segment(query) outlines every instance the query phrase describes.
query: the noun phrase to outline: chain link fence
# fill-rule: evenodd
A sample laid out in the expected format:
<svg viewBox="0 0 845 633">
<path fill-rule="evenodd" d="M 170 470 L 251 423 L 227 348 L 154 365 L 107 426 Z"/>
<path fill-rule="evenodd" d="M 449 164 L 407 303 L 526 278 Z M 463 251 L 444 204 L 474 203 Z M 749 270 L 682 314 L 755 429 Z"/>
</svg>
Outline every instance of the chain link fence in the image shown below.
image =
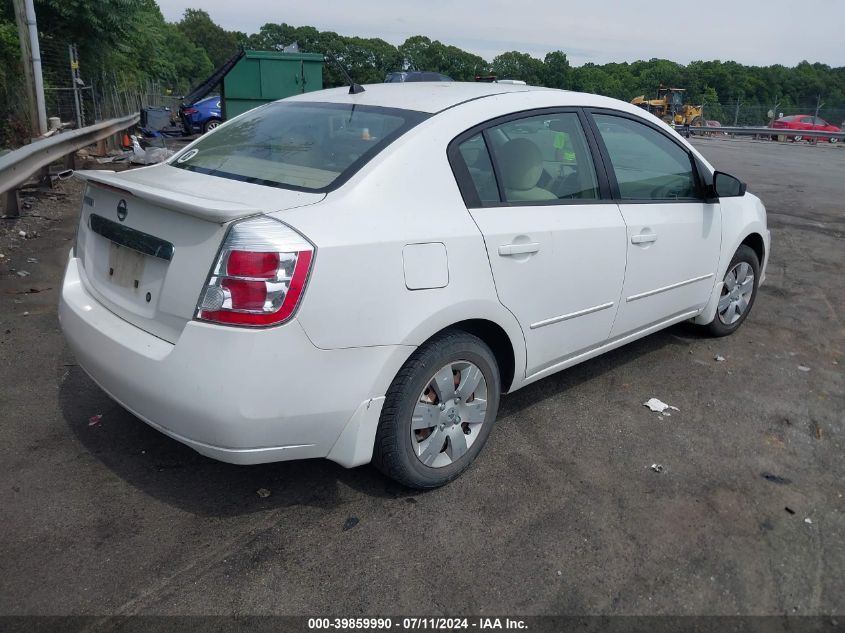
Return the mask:
<svg viewBox="0 0 845 633">
<path fill-rule="evenodd" d="M 80 57 L 75 42 L 42 36 L 40 42 L 45 103 L 48 128 L 58 126 L 67 129 L 81 128 L 108 119 L 121 117 L 138 112 L 146 106 L 167 106 L 175 118 L 180 102 L 179 96 L 168 94 L 159 83 L 150 81 L 131 85 L 114 74 L 98 73 Z M 29 141 L 30 134 L 26 94 L 22 77 L 5 77 L 0 98 L 5 112 L 0 123 L 0 146 L 17 147 Z"/>
<path fill-rule="evenodd" d="M 46 38 L 41 42 L 43 75 L 47 118 L 57 117 L 64 127 L 83 127 L 105 119 L 120 117 L 136 112 L 148 105 L 163 105 L 164 97 L 158 85 L 152 83 L 142 86 L 129 86 L 115 75 L 98 74 L 88 70 L 80 57 L 75 43 Z"/>
<path fill-rule="evenodd" d="M 717 121 L 724 126 L 745 126 L 752 127 L 769 125 L 772 120 L 771 113 L 776 119 L 785 116 L 800 115 L 817 116 L 830 124 L 845 129 L 845 104 L 827 104 L 820 101 L 802 104 L 791 104 L 773 103 L 769 105 L 761 104 L 751 104 L 740 101 L 730 101 L 725 103 L 715 104 L 704 104 L 704 119 Z"/>
</svg>

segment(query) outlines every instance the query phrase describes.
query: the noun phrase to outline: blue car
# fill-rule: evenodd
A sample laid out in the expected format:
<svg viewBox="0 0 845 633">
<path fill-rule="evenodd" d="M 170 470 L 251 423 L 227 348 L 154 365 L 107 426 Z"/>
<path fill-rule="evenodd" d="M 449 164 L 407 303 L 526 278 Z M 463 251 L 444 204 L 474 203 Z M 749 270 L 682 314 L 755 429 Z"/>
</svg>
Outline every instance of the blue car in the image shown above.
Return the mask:
<svg viewBox="0 0 845 633">
<path fill-rule="evenodd" d="M 221 124 L 223 120 L 223 116 L 221 106 L 221 100 L 218 94 L 203 98 L 190 106 L 183 105 L 180 109 L 180 115 L 185 131 L 188 135 L 200 132 L 204 133 L 215 128 Z"/>
</svg>

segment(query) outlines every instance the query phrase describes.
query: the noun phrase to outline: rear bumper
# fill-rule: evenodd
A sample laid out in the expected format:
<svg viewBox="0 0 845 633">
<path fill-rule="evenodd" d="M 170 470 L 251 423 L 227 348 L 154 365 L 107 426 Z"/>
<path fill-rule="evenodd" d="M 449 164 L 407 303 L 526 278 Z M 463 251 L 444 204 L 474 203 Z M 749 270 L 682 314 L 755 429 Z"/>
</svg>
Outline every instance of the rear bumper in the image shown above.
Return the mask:
<svg viewBox="0 0 845 633">
<path fill-rule="evenodd" d="M 59 319 L 67 341 L 82 368 L 111 397 L 146 423 L 209 457 L 236 464 L 250 464 L 326 456 L 349 468 L 369 461 L 384 393 L 412 347 L 392 346 L 322 350 L 313 345 L 296 319 L 279 327 L 252 331 L 189 321 L 175 345 L 162 340 L 124 320 L 103 307 L 84 287 L 79 260 L 70 256 L 60 296 Z"/>
</svg>

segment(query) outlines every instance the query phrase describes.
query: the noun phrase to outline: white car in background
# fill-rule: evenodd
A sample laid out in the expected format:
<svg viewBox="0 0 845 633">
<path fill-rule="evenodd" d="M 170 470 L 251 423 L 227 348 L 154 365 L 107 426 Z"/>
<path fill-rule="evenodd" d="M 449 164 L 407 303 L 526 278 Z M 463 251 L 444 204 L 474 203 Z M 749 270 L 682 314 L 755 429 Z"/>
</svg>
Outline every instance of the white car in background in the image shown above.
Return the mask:
<svg viewBox="0 0 845 633">
<path fill-rule="evenodd" d="M 714 170 L 698 152 L 664 124 L 635 106 L 599 96 L 513 85 L 445 82 L 371 85 L 355 95 L 343 88 L 312 92 L 260 107 L 218 127 L 164 164 L 117 174 L 103 171 L 78 172 L 87 181 L 77 241 L 69 257 L 59 305 L 62 329 L 80 364 L 109 396 L 152 426 L 205 455 L 238 465 L 319 457 L 350 467 L 370 462 L 405 485 L 424 488 L 442 485 L 460 474 L 481 451 L 496 418 L 500 395 L 678 322 L 692 319 L 718 336 L 733 333 L 747 317 L 766 268 L 770 239 L 764 206 L 737 179 Z"/>
</svg>

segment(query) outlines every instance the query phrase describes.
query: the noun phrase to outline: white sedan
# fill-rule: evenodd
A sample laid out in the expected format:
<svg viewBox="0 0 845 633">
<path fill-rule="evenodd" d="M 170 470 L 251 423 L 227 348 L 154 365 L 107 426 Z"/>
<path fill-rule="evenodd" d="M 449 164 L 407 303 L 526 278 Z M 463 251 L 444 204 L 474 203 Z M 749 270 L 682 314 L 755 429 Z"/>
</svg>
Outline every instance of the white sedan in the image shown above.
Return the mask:
<svg viewBox="0 0 845 633">
<path fill-rule="evenodd" d="M 370 463 L 409 487 L 441 486 L 465 470 L 482 449 L 496 418 L 500 395 L 681 321 L 693 320 L 718 336 L 733 333 L 748 315 L 765 272 L 770 240 L 764 206 L 735 177 L 719 172 L 665 124 L 635 106 L 600 96 L 514 85 L 446 83 L 375 84 L 356 94 L 344 88 L 308 93 L 260 107 L 222 125 L 163 164 L 122 173 L 78 172 L 87 181 L 77 240 L 68 260 L 59 309 L 63 331 L 81 366 L 106 393 L 145 422 L 207 456 L 240 465 L 320 456 L 349 467 Z"/>
</svg>

